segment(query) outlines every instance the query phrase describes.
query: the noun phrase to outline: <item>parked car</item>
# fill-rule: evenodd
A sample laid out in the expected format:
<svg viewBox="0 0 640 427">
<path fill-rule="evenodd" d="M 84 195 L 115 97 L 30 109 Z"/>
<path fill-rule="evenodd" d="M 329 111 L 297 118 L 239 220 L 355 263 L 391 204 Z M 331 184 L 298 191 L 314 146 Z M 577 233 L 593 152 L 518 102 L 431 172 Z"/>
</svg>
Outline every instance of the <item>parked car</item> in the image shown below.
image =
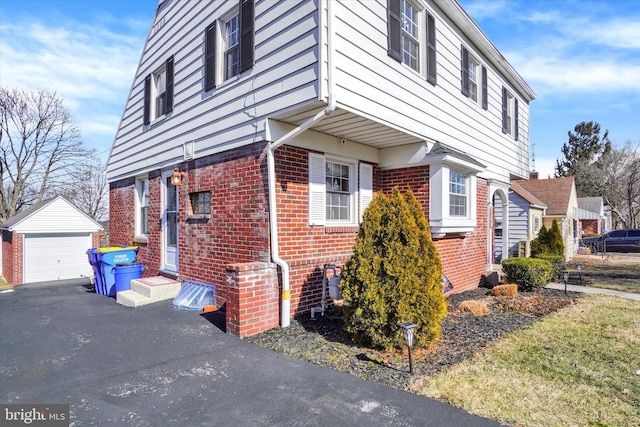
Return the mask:
<svg viewBox="0 0 640 427">
<path fill-rule="evenodd" d="M 640 252 L 640 229 L 619 229 L 611 231 L 600 236 L 584 238 L 582 240 L 582 245 L 588 247 L 592 252 Z"/>
</svg>

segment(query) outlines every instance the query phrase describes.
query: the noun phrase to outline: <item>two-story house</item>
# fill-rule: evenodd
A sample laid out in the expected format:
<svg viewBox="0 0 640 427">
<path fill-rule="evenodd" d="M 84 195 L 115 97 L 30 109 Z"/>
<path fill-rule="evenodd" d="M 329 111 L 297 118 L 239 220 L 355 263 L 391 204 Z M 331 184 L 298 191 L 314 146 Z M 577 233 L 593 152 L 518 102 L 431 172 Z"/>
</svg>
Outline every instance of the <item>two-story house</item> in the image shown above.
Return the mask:
<svg viewBox="0 0 640 427">
<path fill-rule="evenodd" d="M 527 178 L 529 150 L 529 104 L 536 95 L 455 0 L 265 0 L 203 1 L 160 0 L 108 161 L 107 171 L 110 184 L 111 245 L 139 245 L 138 260 L 146 265 L 145 274 L 157 274 L 217 283 L 219 296 L 227 302 L 227 327 L 241 336 L 278 325 L 287 326 L 291 315 L 307 312 L 320 302 L 322 267 L 329 262 L 344 262 L 350 255 L 362 214 L 375 192 L 411 188 L 423 205 L 447 275 L 457 292 L 478 286 L 493 262 L 493 202 L 497 197 L 506 211 L 511 179 Z M 242 301 L 246 277 L 260 278 L 251 283 L 261 288 Z"/>
</svg>

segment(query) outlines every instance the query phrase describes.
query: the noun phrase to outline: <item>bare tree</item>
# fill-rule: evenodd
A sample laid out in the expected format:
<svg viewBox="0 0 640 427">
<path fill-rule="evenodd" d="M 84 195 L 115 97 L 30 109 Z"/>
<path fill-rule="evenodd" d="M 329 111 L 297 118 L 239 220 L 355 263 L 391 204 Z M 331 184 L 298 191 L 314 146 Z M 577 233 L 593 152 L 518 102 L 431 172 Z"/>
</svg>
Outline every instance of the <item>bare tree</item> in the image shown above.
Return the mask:
<svg viewBox="0 0 640 427">
<path fill-rule="evenodd" d="M 591 186 L 593 195 L 601 195 L 609 206 L 614 217 L 614 221 L 624 227 L 635 228 L 640 227 L 640 154 L 638 145 L 627 141 L 623 148 L 614 148 L 600 159 L 595 165 L 581 174 L 579 178 L 585 185 Z"/>
<path fill-rule="evenodd" d="M 0 223 L 19 212 L 22 208 L 42 200 L 59 192 L 71 179 L 71 172 L 77 172 L 77 165 L 92 155 L 93 151 L 85 148 L 81 140 L 78 128 L 72 121 L 68 112 L 62 105 L 62 99 L 56 95 L 42 91 L 34 92 L 0 87 L 0 178 L 2 182 L 0 189 Z"/>
<path fill-rule="evenodd" d="M 102 162 L 97 158 L 93 157 L 88 159 L 82 163 L 77 165 L 74 175 L 74 179 L 69 182 L 59 194 L 65 197 L 74 203 L 74 205 L 96 221 L 102 221 L 107 219 L 108 215 L 108 183 Z"/>
</svg>

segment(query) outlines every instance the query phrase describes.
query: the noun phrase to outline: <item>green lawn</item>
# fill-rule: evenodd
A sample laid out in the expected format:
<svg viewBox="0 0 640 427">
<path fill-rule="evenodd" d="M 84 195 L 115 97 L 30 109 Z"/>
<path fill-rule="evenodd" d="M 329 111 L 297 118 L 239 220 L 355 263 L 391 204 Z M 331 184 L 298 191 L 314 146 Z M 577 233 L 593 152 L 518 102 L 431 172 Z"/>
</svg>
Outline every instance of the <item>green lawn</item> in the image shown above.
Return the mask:
<svg viewBox="0 0 640 427">
<path fill-rule="evenodd" d="M 583 296 L 575 304 L 525 329 L 509 335 L 493 344 L 470 360 L 462 363 L 432 378 L 420 392 L 425 395 L 449 402 L 470 412 L 517 426 L 640 426 L 640 306 L 640 302 L 602 295 Z"/>
</svg>

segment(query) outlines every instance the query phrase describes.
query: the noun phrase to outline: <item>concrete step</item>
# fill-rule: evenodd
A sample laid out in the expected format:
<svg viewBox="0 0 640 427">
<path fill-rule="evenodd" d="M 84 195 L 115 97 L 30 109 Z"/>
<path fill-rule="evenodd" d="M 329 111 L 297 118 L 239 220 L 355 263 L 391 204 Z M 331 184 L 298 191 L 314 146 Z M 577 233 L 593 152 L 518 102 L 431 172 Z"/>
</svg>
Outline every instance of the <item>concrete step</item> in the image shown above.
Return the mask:
<svg viewBox="0 0 640 427">
<path fill-rule="evenodd" d="M 176 281 L 162 276 L 151 277 L 131 280 L 131 290 L 118 292 L 116 296 L 117 303 L 129 307 L 136 307 L 156 302 L 175 298 L 181 287 L 181 282 Z"/>
<path fill-rule="evenodd" d="M 125 291 L 121 291 L 116 294 L 116 302 L 126 307 L 131 307 L 133 308 L 152 303 L 151 299 L 131 290 L 127 290 Z"/>
</svg>

